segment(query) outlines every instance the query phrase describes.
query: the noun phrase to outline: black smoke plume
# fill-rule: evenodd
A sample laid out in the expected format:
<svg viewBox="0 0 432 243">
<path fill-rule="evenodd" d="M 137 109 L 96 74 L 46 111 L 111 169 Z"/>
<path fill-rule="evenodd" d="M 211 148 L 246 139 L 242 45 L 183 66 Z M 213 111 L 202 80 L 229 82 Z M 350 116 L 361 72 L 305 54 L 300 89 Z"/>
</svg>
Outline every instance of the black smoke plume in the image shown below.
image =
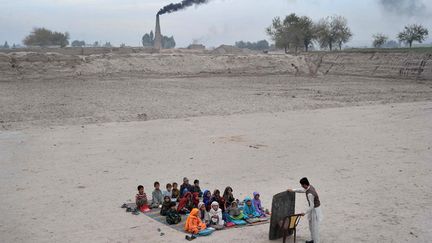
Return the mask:
<svg viewBox="0 0 432 243">
<path fill-rule="evenodd" d="M 167 5 L 158 11 L 157 15 L 163 15 L 163 14 L 175 12 L 186 8 L 191 6 L 196 5 L 204 4 L 210 1 L 211 0 L 184 0 L 179 3 L 172 3 L 168 5 Z"/>
<path fill-rule="evenodd" d="M 395 14 L 409 16 L 423 15 L 426 11 L 426 7 L 423 1 L 421 0 L 379 0 L 380 5 L 381 4 L 385 11 Z"/>
</svg>

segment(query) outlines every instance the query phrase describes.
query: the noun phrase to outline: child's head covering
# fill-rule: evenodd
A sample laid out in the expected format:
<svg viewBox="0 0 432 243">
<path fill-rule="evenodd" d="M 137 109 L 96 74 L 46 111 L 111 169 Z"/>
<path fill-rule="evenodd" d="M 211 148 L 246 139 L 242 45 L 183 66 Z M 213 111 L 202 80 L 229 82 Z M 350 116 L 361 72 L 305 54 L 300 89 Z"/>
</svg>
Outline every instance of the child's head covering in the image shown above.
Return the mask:
<svg viewBox="0 0 432 243">
<path fill-rule="evenodd" d="M 211 206 L 215 206 L 215 205 L 219 206 L 219 203 L 217 201 L 213 201 L 211 204 Z"/>
<path fill-rule="evenodd" d="M 190 216 L 194 216 L 197 217 L 199 212 L 200 211 L 196 208 L 193 208 L 190 214 Z"/>
<path fill-rule="evenodd" d="M 198 234 L 199 231 L 198 228 L 205 229 L 206 227 L 206 226 L 201 220 L 198 216 L 199 211 L 197 208 L 193 208 L 191 212 L 187 218 L 186 221 L 184 228 L 185 231 L 195 234 Z"/>
<path fill-rule="evenodd" d="M 198 209 L 201 209 L 202 206 L 206 204 L 202 203 L 204 202 L 200 202 L 198 205 Z"/>
<path fill-rule="evenodd" d="M 260 195 L 259 192 L 255 192 L 253 193 L 254 199 L 256 195 Z"/>
<path fill-rule="evenodd" d="M 224 195 L 228 195 L 229 191 L 231 191 L 232 193 L 233 189 L 229 186 L 227 186 L 224 191 Z"/>
<path fill-rule="evenodd" d="M 244 202 L 252 201 L 252 200 L 248 195 L 246 198 L 245 196 Z"/>
<path fill-rule="evenodd" d="M 210 196 L 206 195 L 210 192 L 209 190 L 205 190 L 203 193 L 203 201 L 206 206 L 208 205 L 211 199 L 211 194 Z"/>
</svg>

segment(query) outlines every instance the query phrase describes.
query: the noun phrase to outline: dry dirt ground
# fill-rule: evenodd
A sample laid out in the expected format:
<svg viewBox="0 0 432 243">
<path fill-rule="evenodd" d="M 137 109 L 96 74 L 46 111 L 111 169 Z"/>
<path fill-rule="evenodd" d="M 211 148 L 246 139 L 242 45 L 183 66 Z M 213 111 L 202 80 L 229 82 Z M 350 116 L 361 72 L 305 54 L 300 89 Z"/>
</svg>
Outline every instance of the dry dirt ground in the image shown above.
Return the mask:
<svg viewBox="0 0 432 243">
<path fill-rule="evenodd" d="M 301 77 L 282 75 L 265 75 L 263 76 L 212 77 L 170 78 L 106 77 L 67 78 L 46 80 L 42 79 L 11 80 L 7 82 L 0 82 L 0 129 L 6 130 L 37 126 L 83 124 L 176 118 L 203 116 L 212 116 L 264 112 L 280 112 L 292 110 L 315 109 L 334 107 L 425 101 L 432 101 L 432 81 L 424 81 L 341 76 Z"/>
<path fill-rule="evenodd" d="M 134 216 L 119 208 L 124 200 L 132 199 L 138 184 L 145 185 L 147 193 L 151 193 L 151 186 L 156 179 L 163 184 L 180 180 L 184 176 L 201 179 L 202 188 L 212 189 L 231 185 L 239 198 L 260 190 L 265 207 L 270 207 L 272 195 L 291 187 L 297 187 L 299 178 L 307 175 L 319 191 L 325 218 L 321 228 L 322 242 L 428 242 L 432 237 L 432 176 L 432 81 L 325 76 L 315 78 L 278 75 L 260 76 L 169 78 L 121 77 L 98 77 L 54 79 L 12 80 L 0 82 L 0 242 L 184 242 L 183 234 L 161 225 L 142 215 Z M 196 242 L 268 242 L 268 225 L 217 232 Z M 297 236 L 300 242 L 309 239 L 307 221 L 302 219 Z M 301 212 L 307 203 L 303 195 L 297 195 L 296 210 Z M 158 228 L 166 234 L 161 237 Z"/>
</svg>

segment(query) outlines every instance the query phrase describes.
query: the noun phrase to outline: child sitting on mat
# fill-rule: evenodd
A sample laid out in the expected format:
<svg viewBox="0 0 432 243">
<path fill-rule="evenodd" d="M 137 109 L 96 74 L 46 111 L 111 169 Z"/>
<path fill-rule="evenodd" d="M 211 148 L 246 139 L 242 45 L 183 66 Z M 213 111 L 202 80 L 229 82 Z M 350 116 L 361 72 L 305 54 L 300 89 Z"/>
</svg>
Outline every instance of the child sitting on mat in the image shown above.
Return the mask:
<svg viewBox="0 0 432 243">
<path fill-rule="evenodd" d="M 225 223 L 222 217 L 222 211 L 219 207 L 219 203 L 217 201 L 213 201 L 215 202 L 212 202 L 210 211 L 209 212 L 210 222 L 210 226 L 216 229 L 216 230 L 220 230 L 224 228 L 224 223 Z"/>
<path fill-rule="evenodd" d="M 265 211 L 262 206 L 260 198 L 260 194 L 257 192 L 255 192 L 253 193 L 254 197 L 252 201 L 253 205 L 254 206 L 256 211 L 260 214 L 260 217 L 266 217 L 266 215 Z"/>
<path fill-rule="evenodd" d="M 169 196 L 165 196 L 162 205 L 160 213 L 162 216 L 166 216 L 171 207 L 171 198 Z"/>
<path fill-rule="evenodd" d="M 163 191 L 163 196 L 169 196 L 171 199 L 172 193 L 172 185 L 173 184 L 170 183 L 166 184 L 166 191 Z"/>
<path fill-rule="evenodd" d="M 200 201 L 199 197 L 199 193 L 195 192 L 193 193 L 192 194 L 192 198 L 193 204 L 195 208 L 198 208 L 198 205 Z"/>
<path fill-rule="evenodd" d="M 229 185 L 227 188 L 226 186 L 223 196 L 224 200 L 226 205 L 225 206 L 226 208 L 230 207 L 231 203 L 235 201 L 235 199 L 233 195 L 233 190 Z"/>
<path fill-rule="evenodd" d="M 199 180 L 197 179 L 194 180 L 194 185 L 192 186 L 191 191 L 193 193 L 198 193 L 199 197 L 202 197 L 203 195 L 203 193 L 200 188 L 199 184 Z"/>
<path fill-rule="evenodd" d="M 212 200 L 211 192 L 209 190 L 205 190 L 203 194 L 203 202 L 205 205 L 207 211 L 209 211 L 211 207 L 211 198 Z"/>
<path fill-rule="evenodd" d="M 187 235 L 185 239 L 190 240 L 196 238 L 196 236 L 204 236 L 209 235 L 215 230 L 212 228 L 207 228 L 207 226 L 203 223 L 199 217 L 199 209 L 195 208 L 194 208 L 189 215 L 184 226 L 184 230 L 187 232 L 192 234 L 192 236 Z"/>
<path fill-rule="evenodd" d="M 243 206 L 243 211 L 244 215 L 248 217 L 249 218 L 255 218 L 260 217 L 260 215 L 256 210 L 252 202 L 252 199 L 250 197 L 246 197 L 244 201 L 245 203 L 244 208 Z"/>
<path fill-rule="evenodd" d="M 144 193 L 144 187 L 141 185 L 140 184 L 137 188 L 138 190 L 138 194 L 136 194 L 136 203 L 137 209 L 141 211 L 142 212 L 146 212 L 150 211 L 147 198 L 146 193 Z"/>
<path fill-rule="evenodd" d="M 247 223 L 243 220 L 248 218 L 244 215 L 242 211 L 238 206 L 236 201 L 235 201 L 231 203 L 231 205 L 227 210 L 228 213 L 227 220 L 228 221 L 232 222 L 237 225 L 245 224 Z"/>
<path fill-rule="evenodd" d="M 175 198 L 175 201 L 179 201 L 180 194 L 180 190 L 178 188 L 178 183 L 175 182 L 171 185 L 173 186 L 172 191 L 172 198 L 174 202 L 174 200 Z"/>
<path fill-rule="evenodd" d="M 209 214 L 206 209 L 205 204 L 202 202 L 201 201 L 198 205 L 199 213 L 199 217 L 203 223 L 204 223 L 208 226 L 210 222 L 210 219 Z"/>
<path fill-rule="evenodd" d="M 220 191 L 217 189 L 215 189 L 211 199 L 211 202 L 215 202 L 214 201 L 218 202 L 219 206 L 223 213 L 224 211 L 225 213 L 225 201 L 222 196 L 221 198 Z"/>
<path fill-rule="evenodd" d="M 174 202 L 170 202 L 170 208 L 167 213 L 166 218 L 167 223 L 171 225 L 180 223 L 181 221 L 181 217 L 179 213 L 177 211 L 176 207 L 176 203 Z"/>
<path fill-rule="evenodd" d="M 154 184 L 154 191 L 152 193 L 152 201 L 151 208 L 156 208 L 161 207 L 161 206 L 163 202 L 163 195 L 161 190 L 160 189 L 160 183 L 156 181 Z"/>
<path fill-rule="evenodd" d="M 192 185 L 189 184 L 189 179 L 186 177 L 183 178 L 183 183 L 180 187 L 180 197 L 184 197 L 184 196 L 187 192 L 191 192 L 192 190 Z"/>
<path fill-rule="evenodd" d="M 195 206 L 193 201 L 193 197 L 192 193 L 188 192 L 184 195 L 184 197 L 180 199 L 179 206 L 178 204 L 177 211 L 181 214 L 188 214 Z"/>
</svg>

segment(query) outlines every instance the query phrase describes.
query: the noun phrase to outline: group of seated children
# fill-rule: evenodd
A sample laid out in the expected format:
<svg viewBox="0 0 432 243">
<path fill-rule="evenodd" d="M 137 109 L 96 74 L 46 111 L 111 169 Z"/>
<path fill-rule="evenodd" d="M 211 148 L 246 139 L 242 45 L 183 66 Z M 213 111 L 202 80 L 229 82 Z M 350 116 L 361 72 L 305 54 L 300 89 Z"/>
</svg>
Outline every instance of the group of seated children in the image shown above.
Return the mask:
<svg viewBox="0 0 432 243">
<path fill-rule="evenodd" d="M 193 235 L 209 235 L 215 230 L 219 230 L 227 227 L 260 221 L 260 218 L 266 217 L 266 213 L 262 206 L 259 193 L 253 192 L 253 198 L 247 197 L 241 202 L 234 198 L 232 187 L 226 187 L 222 197 L 218 189 L 214 190 L 212 194 L 209 190 L 201 191 L 199 184 L 199 180 L 195 180 L 193 185 L 189 184 L 189 180 L 185 177 L 182 184 L 178 190 L 178 183 L 167 184 L 164 192 L 160 191 L 160 182 L 155 182 L 151 202 L 148 201 L 142 185 L 138 186 L 138 193 L 136 196 L 136 201 L 137 209 L 144 213 L 149 211 L 153 208 L 160 208 L 160 214 L 166 217 L 168 224 L 176 224 L 180 222 L 181 218 L 180 214 L 188 215 L 184 228 L 185 231 Z"/>
</svg>

